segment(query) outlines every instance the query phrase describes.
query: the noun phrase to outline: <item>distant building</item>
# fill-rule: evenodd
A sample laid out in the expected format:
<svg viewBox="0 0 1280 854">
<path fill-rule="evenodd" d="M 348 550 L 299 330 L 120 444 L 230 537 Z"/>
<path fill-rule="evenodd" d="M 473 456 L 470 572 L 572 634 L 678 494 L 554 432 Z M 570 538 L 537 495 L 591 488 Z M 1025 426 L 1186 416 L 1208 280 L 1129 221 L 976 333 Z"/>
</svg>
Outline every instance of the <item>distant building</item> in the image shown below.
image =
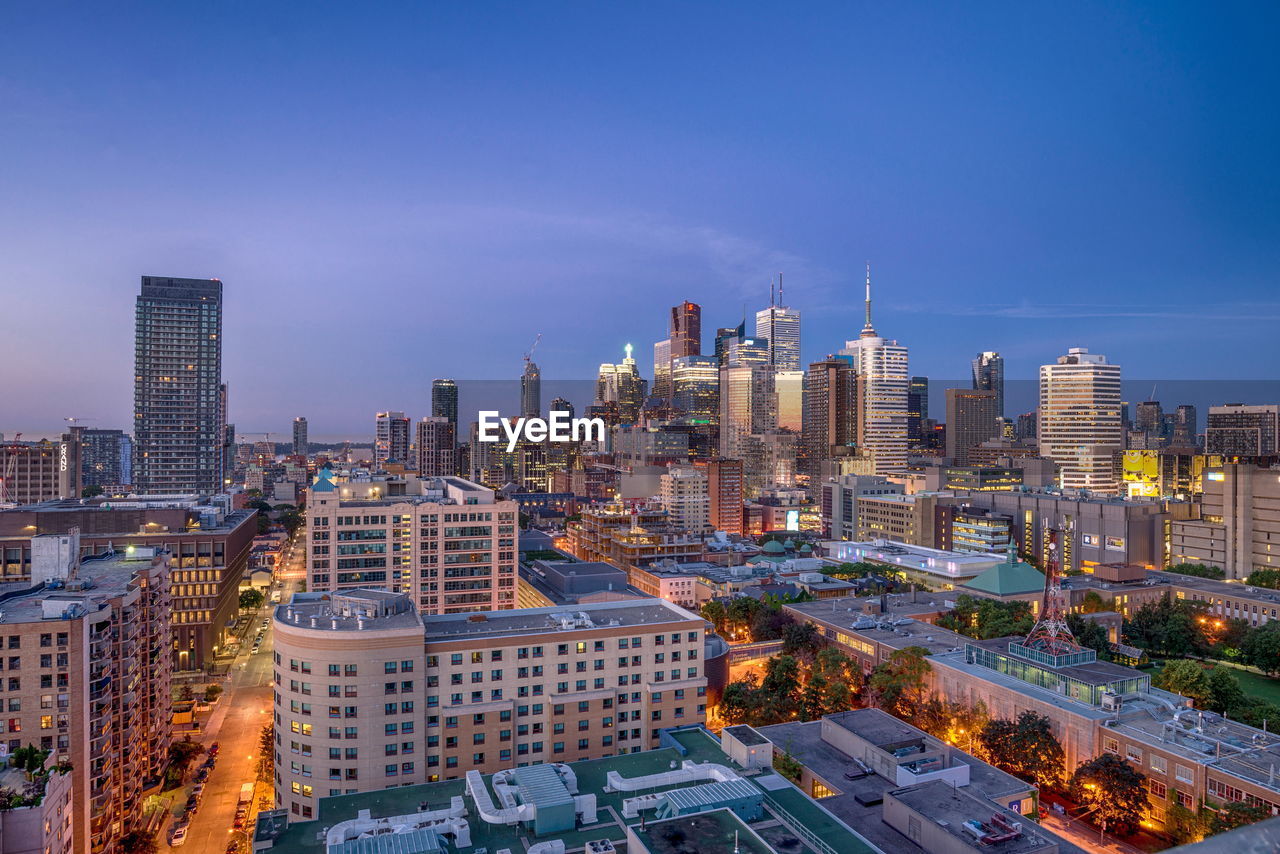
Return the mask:
<svg viewBox="0 0 1280 854">
<path fill-rule="evenodd" d="M 123 430 L 83 428 L 79 431 L 81 479 L 83 487 L 107 487 L 132 484 L 132 440 Z M 5 469 L 0 463 L 0 473 Z M 56 497 L 75 497 L 69 495 Z"/>
<path fill-rule="evenodd" d="M 718 458 L 706 461 L 708 484 L 710 523 L 714 529 L 732 535 L 742 535 L 744 531 L 743 520 L 743 510 L 745 494 L 745 474 L 742 460 Z"/>
<path fill-rule="evenodd" d="M 1228 404 L 1211 407 L 1208 414 L 1205 448 L 1206 453 L 1243 457 L 1254 457 L 1275 455 L 1280 447 L 1277 437 L 1280 426 L 1280 405 L 1257 405 Z"/>
<path fill-rule="evenodd" d="M 659 500 L 671 515 L 672 523 L 682 529 L 698 535 L 712 530 L 710 508 L 709 479 L 706 467 L 672 465 L 660 478 Z"/>
<path fill-rule="evenodd" d="M 410 421 L 404 412 L 389 411 L 378 413 L 376 417 L 374 453 L 374 462 L 376 466 L 383 467 L 389 459 L 404 464 L 409 462 L 410 440 Z"/>
<path fill-rule="evenodd" d="M 447 418 L 453 426 L 455 438 L 458 434 L 458 387 L 454 379 L 441 378 L 433 380 L 431 392 L 431 416 Z"/>
<path fill-rule="evenodd" d="M 984 390 L 994 392 L 996 401 L 996 416 L 1003 416 L 1005 412 L 1004 405 L 1004 397 L 1005 375 L 1003 357 L 997 352 L 987 351 L 977 355 L 972 362 L 972 389 L 977 390 Z"/>
<path fill-rule="evenodd" d="M 79 498 L 83 489 L 81 456 L 83 448 L 82 427 L 73 427 L 71 431 L 62 435 L 58 441 L 19 442 L 0 444 L 0 504 L 29 504 L 63 498 Z"/>
<path fill-rule="evenodd" d="M 845 474 L 832 481 L 822 484 L 822 533 L 834 540 L 858 540 L 858 500 L 864 496 L 902 495 L 905 491 L 903 483 L 890 482 L 885 476 Z"/>
<path fill-rule="evenodd" d="M 700 305 L 686 301 L 671 309 L 671 317 L 669 326 L 670 354 L 671 359 L 701 355 L 701 310 Z"/>
<path fill-rule="evenodd" d="M 439 477 L 454 476 L 458 474 L 457 444 L 453 424 L 445 417 L 427 417 L 417 423 L 415 445 L 417 461 L 416 469 L 421 477 Z"/>
<path fill-rule="evenodd" d="M 654 378 L 651 390 L 652 395 L 661 399 L 669 401 L 672 395 L 671 374 L 672 367 L 671 342 L 669 338 L 664 338 L 654 343 Z"/>
<path fill-rule="evenodd" d="M 309 454 L 308 427 L 308 423 L 306 417 L 296 417 L 293 422 L 293 438 L 292 451 L 293 455 L 305 457 Z"/>
<path fill-rule="evenodd" d="M 1229 579 L 1244 579 L 1255 569 L 1280 569 L 1280 553 L 1273 554 L 1273 538 L 1280 529 L 1280 469 L 1246 464 L 1228 464 L 1203 470 L 1203 492 L 1199 506 L 1199 518 L 1172 522 L 1171 536 L 1171 562 L 1203 563 L 1223 569 Z"/>
<path fill-rule="evenodd" d="M 1123 447 L 1124 441 L 1120 415 L 1120 366 L 1108 363 L 1104 355 L 1090 353 L 1084 348 L 1071 348 L 1067 355 L 1058 358 L 1055 364 L 1041 366 L 1040 372 L 1039 443 L 1040 455 L 1054 460 L 1060 467 L 1061 484 L 1065 488 L 1087 489 L 1105 494 L 1116 494 L 1118 490 L 1111 463 L 1113 453 Z"/>
<path fill-rule="evenodd" d="M 562 397 L 557 397 L 552 400 L 549 408 L 549 412 L 565 412 L 570 420 L 575 417 L 575 409 L 573 403 Z"/>
<path fill-rule="evenodd" d="M 996 436 L 997 429 L 998 401 L 997 393 L 993 390 L 979 389 L 975 390 L 948 388 L 946 392 L 946 455 L 952 458 L 957 466 L 969 465 L 971 449 Z"/>
<path fill-rule="evenodd" d="M 902 473 L 906 468 L 908 416 L 907 396 L 909 383 L 908 349 L 894 340 L 882 338 L 872 325 L 870 276 L 868 271 L 866 286 L 866 322 L 858 339 L 847 342 L 841 353 L 853 357 L 858 374 L 858 445 L 860 452 L 871 459 L 874 473 L 884 475 Z"/>
<path fill-rule="evenodd" d="M 134 483 L 141 494 L 212 494 L 222 489 L 226 416 L 225 390 L 221 380 L 222 328 L 222 283 L 216 279 L 186 279 L 143 276 L 136 306 L 134 393 Z"/>
<path fill-rule="evenodd" d="M 909 379 L 907 398 L 907 408 L 908 420 L 907 424 L 908 440 L 912 445 L 918 445 L 923 440 L 923 423 L 929 420 L 928 398 L 929 394 L 929 381 L 927 377 L 914 376 Z"/>
<path fill-rule="evenodd" d="M 756 313 L 755 338 L 766 340 L 769 350 L 771 367 L 776 371 L 802 371 L 801 358 L 801 313 L 797 310 L 776 303 Z"/>
<path fill-rule="evenodd" d="M 684 412 L 686 419 L 694 423 L 717 425 L 719 420 L 719 365 L 715 358 L 710 356 L 692 355 L 672 358 L 672 402 L 675 408 Z"/>
<path fill-rule="evenodd" d="M 521 410 L 520 414 L 524 417 L 541 417 L 542 413 L 541 400 L 541 377 L 539 365 L 527 359 L 521 378 Z"/>
<path fill-rule="evenodd" d="M 833 357 L 811 364 L 804 380 L 805 384 L 800 467 L 801 473 L 812 486 L 820 482 L 824 463 L 838 456 L 850 456 L 854 455 L 857 436 L 857 375 L 850 359 Z"/>
</svg>

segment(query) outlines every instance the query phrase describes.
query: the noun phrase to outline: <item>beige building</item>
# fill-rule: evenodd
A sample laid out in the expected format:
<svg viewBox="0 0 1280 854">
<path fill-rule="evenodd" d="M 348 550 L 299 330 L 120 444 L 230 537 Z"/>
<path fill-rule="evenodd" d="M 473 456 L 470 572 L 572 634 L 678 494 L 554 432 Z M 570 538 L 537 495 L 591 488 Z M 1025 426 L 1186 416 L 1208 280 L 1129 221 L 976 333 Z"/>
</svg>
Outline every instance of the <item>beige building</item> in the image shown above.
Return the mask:
<svg viewBox="0 0 1280 854">
<path fill-rule="evenodd" d="M 515 608 L 517 596 L 516 549 L 518 503 L 497 498 L 494 491 L 457 477 L 418 478 L 413 476 L 340 478 L 323 468 L 307 493 L 307 558 L 309 590 L 334 592 L 364 587 L 383 588 L 410 595 L 422 613 L 447 613 Z"/>
<path fill-rule="evenodd" d="M 9 752 L 29 744 L 51 751 L 51 762 L 68 763 L 72 808 L 54 812 L 42 831 L 42 851 L 113 852 L 117 841 L 142 823 L 144 795 L 158 789 L 170 744 L 172 644 L 169 555 L 137 546 L 126 553 L 81 560 L 76 542 L 47 549 L 39 543 L 31 584 L 10 585 L 0 619 L 0 635 L 4 640 L 5 717 L 0 720 L 0 742 Z M 71 537 L 40 537 L 36 540 L 75 540 Z M 16 817 L 6 812 L 5 825 Z"/>
<path fill-rule="evenodd" d="M 951 499 L 951 493 L 936 493 L 918 492 L 913 494 L 860 494 L 856 500 L 856 524 L 853 538 L 861 542 L 880 539 L 933 548 L 936 542 L 937 506 Z"/>
<path fill-rule="evenodd" d="M 706 469 L 690 466 L 670 466 L 659 480 L 659 501 L 668 512 L 672 523 L 684 530 L 697 534 L 710 531 L 710 499 Z"/>
<path fill-rule="evenodd" d="M 659 560 L 696 560 L 702 555 L 702 540 L 671 521 L 670 513 L 664 508 L 651 506 L 628 509 L 624 504 L 614 503 L 600 507 L 583 509 L 579 520 L 569 524 L 567 550 L 580 560 L 606 562 L 628 571 Z"/>
<path fill-rule="evenodd" d="M 1040 394 L 1038 431 L 1039 455 L 1054 460 L 1060 467 L 1061 486 L 1086 490 L 1115 495 L 1119 488 L 1112 469 L 1112 454 L 1124 446 L 1121 418 L 1121 366 L 1108 363 L 1105 356 L 1091 353 L 1085 348 L 1071 348 L 1066 355 L 1059 357 L 1056 363 L 1040 367 Z"/>
<path fill-rule="evenodd" d="M 546 762 L 571 762 L 655 749 L 662 728 L 705 722 L 706 684 L 702 657 L 707 621 L 666 601 L 646 599 L 475 614 L 418 616 L 406 596 L 361 589 L 326 597 L 307 592 L 276 608 L 276 798 L 294 821 L 315 817 L 318 798 L 447 779 Z"/>
<path fill-rule="evenodd" d="M 1229 464 L 1203 471 L 1200 518 L 1173 522 L 1171 528 L 1171 563 L 1203 563 L 1222 568 L 1230 579 L 1244 579 L 1255 569 L 1280 569 L 1280 468 L 1264 468 L 1247 464 Z"/>
</svg>

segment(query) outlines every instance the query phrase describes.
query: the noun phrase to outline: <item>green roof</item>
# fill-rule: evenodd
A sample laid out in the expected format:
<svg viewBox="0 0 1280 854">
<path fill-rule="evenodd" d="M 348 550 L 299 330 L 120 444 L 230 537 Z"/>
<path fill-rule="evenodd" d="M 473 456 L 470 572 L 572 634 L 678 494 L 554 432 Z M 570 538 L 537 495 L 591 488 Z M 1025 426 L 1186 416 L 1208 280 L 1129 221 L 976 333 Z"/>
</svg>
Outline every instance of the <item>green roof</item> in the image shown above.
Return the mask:
<svg viewBox="0 0 1280 854">
<path fill-rule="evenodd" d="M 1040 571 L 1026 563 L 1020 561 L 1012 562 L 1006 561 L 986 570 L 960 586 L 961 589 L 969 589 L 997 596 L 1017 595 L 1043 591 L 1046 577 Z"/>
<path fill-rule="evenodd" d="M 767 554 L 777 554 L 785 552 L 785 548 L 782 544 L 775 540 L 771 540 L 764 545 L 763 552 Z"/>
</svg>

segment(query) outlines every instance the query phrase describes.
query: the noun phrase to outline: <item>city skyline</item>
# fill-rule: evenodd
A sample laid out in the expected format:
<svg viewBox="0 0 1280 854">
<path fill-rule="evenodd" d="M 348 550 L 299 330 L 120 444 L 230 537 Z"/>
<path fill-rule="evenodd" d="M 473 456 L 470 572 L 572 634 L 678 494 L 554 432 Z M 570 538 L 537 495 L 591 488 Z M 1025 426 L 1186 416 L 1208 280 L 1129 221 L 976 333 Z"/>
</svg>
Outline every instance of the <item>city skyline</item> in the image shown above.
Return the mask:
<svg viewBox="0 0 1280 854">
<path fill-rule="evenodd" d="M 519 377 L 521 352 L 536 330 L 545 334 L 537 356 L 545 378 L 587 378 L 627 341 L 643 349 L 665 334 L 666 308 L 686 298 L 703 305 L 708 331 L 766 307 L 770 280 L 784 272 L 789 302 L 805 314 L 802 364 L 821 358 L 857 333 L 863 261 L 874 263 L 878 323 L 912 349 L 913 372 L 961 378 L 973 352 L 1001 351 L 1011 378 L 1031 378 L 1044 358 L 1077 345 L 1114 355 L 1129 376 L 1162 376 L 1167 363 L 1199 378 L 1264 378 L 1279 353 L 1263 327 L 1280 313 L 1269 286 L 1277 267 L 1274 147 L 1278 121 L 1255 107 L 1280 77 L 1262 39 L 1270 11 L 1160 9 L 887 11 L 834 10 L 826 23 L 761 13 L 745 21 L 693 9 L 674 28 L 645 13 L 589 9 L 566 31 L 538 10 L 512 10 L 478 30 L 458 12 L 394 6 L 378 21 L 321 12 L 301 21 L 276 10 L 155 17 L 145 27 L 70 11 L 9 23 L 0 39 L 11 65 L 0 100 L 24 131 L 0 140 L 10 171 L 0 247 L 0 279 L 15 315 L 56 309 L 60 356 L 39 359 L 47 333 L 36 323 L 11 330 L 12 357 L 0 371 L 9 410 L 26 416 L 3 429 L 50 432 L 73 407 L 100 426 L 128 426 L 130 296 L 139 275 L 218 277 L 226 283 L 226 379 L 240 430 L 280 429 L 301 410 L 336 433 L 387 407 L 414 407 L 392 393 L 439 377 Z M 393 350 L 372 384 L 367 359 L 339 357 L 323 338 L 377 323 Z M 348 409 L 270 374 L 301 357 L 336 386 L 361 388 Z M 654 42 L 666 52 L 643 91 L 626 82 Z M 253 70 L 231 73 L 183 58 L 204 51 Z M 39 46 L 56 37 L 76 61 L 54 65 Z M 610 321 L 585 330 L 566 305 L 582 305 Z M 441 312 L 452 321 L 429 337 L 420 330 Z M 633 42 L 598 34 L 627 31 Z"/>
</svg>

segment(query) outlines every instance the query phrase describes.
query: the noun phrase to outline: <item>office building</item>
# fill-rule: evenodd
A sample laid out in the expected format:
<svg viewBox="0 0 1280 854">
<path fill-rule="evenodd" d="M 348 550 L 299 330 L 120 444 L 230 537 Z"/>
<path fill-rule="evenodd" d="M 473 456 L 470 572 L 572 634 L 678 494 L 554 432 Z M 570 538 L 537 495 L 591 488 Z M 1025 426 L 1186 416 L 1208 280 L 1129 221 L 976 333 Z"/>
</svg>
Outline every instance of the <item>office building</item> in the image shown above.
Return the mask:
<svg viewBox="0 0 1280 854">
<path fill-rule="evenodd" d="M 652 395 L 669 402 L 672 394 L 671 375 L 672 368 L 671 340 L 664 338 L 654 343 L 654 379 L 651 390 Z"/>
<path fill-rule="evenodd" d="M 927 377 L 914 376 L 909 379 L 907 396 L 908 438 L 910 445 L 915 446 L 919 445 L 923 439 L 923 424 L 929 420 L 928 409 L 929 382 Z"/>
<path fill-rule="evenodd" d="M 729 342 L 734 339 L 741 339 L 747 337 L 745 316 L 742 321 L 737 327 L 727 328 L 723 327 L 717 329 L 715 338 L 714 353 L 717 362 L 721 367 L 727 363 L 727 351 Z"/>
<path fill-rule="evenodd" d="M 718 458 L 705 462 L 708 480 L 710 523 L 714 530 L 740 536 L 744 533 L 743 510 L 745 495 L 745 476 L 743 460 Z"/>
<path fill-rule="evenodd" d="M 1194 449 L 1199 445 L 1197 410 L 1195 406 L 1183 404 L 1177 407 L 1174 416 L 1173 428 L 1170 437 L 1170 446 L 1181 450 Z"/>
<path fill-rule="evenodd" d="M 304 417 L 296 417 L 293 422 L 293 432 L 292 455 L 306 457 L 309 453 L 308 426 L 308 420 Z"/>
<path fill-rule="evenodd" d="M 573 403 L 562 397 L 557 397 L 552 400 L 549 408 L 549 412 L 562 412 L 566 413 L 569 419 L 573 419 L 575 415 L 575 409 Z"/>
<path fill-rule="evenodd" d="M 659 479 L 659 501 L 669 514 L 672 524 L 682 530 L 698 535 L 711 531 L 710 499 L 708 477 L 705 467 L 672 465 Z"/>
<path fill-rule="evenodd" d="M 431 416 L 447 418 L 454 427 L 455 436 L 458 436 L 458 387 L 454 379 L 441 378 L 433 380 L 431 392 Z"/>
<path fill-rule="evenodd" d="M 713 425 L 718 424 L 719 414 L 719 365 L 715 358 L 708 356 L 693 355 L 672 358 L 672 402 L 674 407 L 684 413 L 684 418 L 690 422 Z"/>
<path fill-rule="evenodd" d="M 597 380 L 595 405 L 611 409 L 616 413 L 616 423 L 633 424 L 639 420 L 641 410 L 648 393 L 648 383 L 640 376 L 635 360 L 632 355 L 632 345 L 626 344 L 624 360 L 618 364 L 603 363 L 600 367 Z"/>
<path fill-rule="evenodd" d="M 1091 353 L 1085 348 L 1072 348 L 1054 364 L 1041 366 L 1038 435 L 1040 456 L 1051 458 L 1060 468 L 1061 486 L 1068 489 L 1085 489 L 1105 494 L 1115 494 L 1119 491 L 1112 469 L 1112 454 L 1124 446 L 1120 414 L 1120 366 L 1108 363 L 1105 356 Z"/>
<path fill-rule="evenodd" d="M 1122 496 L 1133 498 L 1169 498 L 1187 501 L 1202 495 L 1205 482 L 1203 476 L 1206 469 L 1223 466 L 1224 456 L 1195 453 L 1184 447 L 1180 449 L 1172 447 L 1166 450 L 1132 449 L 1114 453 L 1113 462 Z"/>
<path fill-rule="evenodd" d="M 376 414 L 374 453 L 374 465 L 381 468 L 390 460 L 404 465 L 410 461 L 410 421 L 404 412 L 388 411 Z"/>
<path fill-rule="evenodd" d="M 857 375 L 849 359 L 832 357 L 811 364 L 804 380 L 802 438 L 800 452 L 800 472 L 812 485 L 822 481 L 824 463 L 840 456 L 852 456 L 857 436 Z"/>
<path fill-rule="evenodd" d="M 146 548 L 82 559 L 75 534 L 36 536 L 32 543 L 36 556 L 32 582 L 5 592 L 4 625 L 6 640 L 6 713 L 0 738 L 8 753 L 28 745 L 51 751 L 51 761 L 70 764 L 71 808 L 60 816 L 62 826 L 45 828 L 45 841 L 61 845 L 69 832 L 74 844 L 40 851 L 114 852 L 123 836 L 144 826 L 145 792 L 158 790 L 168 759 L 172 719 L 170 571 L 167 554 Z M 10 819 L 17 818 L 16 811 L 5 811 L 6 851 Z"/>
<path fill-rule="evenodd" d="M 203 280 L 143 276 L 136 306 L 134 401 L 135 487 L 142 494 L 211 494 L 222 489 L 226 414 L 225 390 L 221 378 L 222 328 L 222 283 L 217 279 Z"/>
<path fill-rule="evenodd" d="M 63 498 L 79 498 L 83 489 L 82 436 L 83 428 L 73 427 L 71 431 L 64 434 L 55 443 L 44 439 L 35 442 L 16 442 L 0 444 L 0 504 L 28 504 Z"/>
<path fill-rule="evenodd" d="M 1021 414 L 1017 417 L 1015 424 L 1014 438 L 1021 441 L 1032 440 L 1036 440 L 1038 431 L 1038 413 L 1035 411 Z"/>
<path fill-rule="evenodd" d="M 996 402 L 996 415 L 1000 417 L 1004 415 L 1004 359 L 998 352 L 986 351 L 977 355 L 972 361 L 972 389 L 990 391 L 995 394 Z"/>
<path fill-rule="evenodd" d="M 969 465 L 971 449 L 996 436 L 998 408 L 998 398 L 995 390 L 947 388 L 946 393 L 946 456 L 950 457 L 957 466 Z"/>
<path fill-rule="evenodd" d="M 803 430 L 803 417 L 805 372 L 801 370 L 775 371 L 774 380 L 776 403 L 775 407 L 776 413 L 775 423 L 778 429 L 799 433 Z"/>
<path fill-rule="evenodd" d="M 669 327 L 670 355 L 671 359 L 701 355 L 701 309 L 699 305 L 686 301 L 679 305 L 672 307 Z"/>
<path fill-rule="evenodd" d="M 343 479 L 322 468 L 308 491 L 308 590 L 334 592 L 372 585 L 413 596 L 420 612 L 429 613 L 484 611 L 515 607 L 516 594 L 515 543 L 518 507 L 515 502 L 496 498 L 494 491 L 457 477 L 404 477 L 366 476 Z"/>
<path fill-rule="evenodd" d="M 132 440 L 123 430 L 77 428 L 77 433 L 68 434 L 74 437 L 78 434 L 80 449 L 81 487 L 115 487 L 131 484 L 132 468 Z M 0 462 L 0 473 L 5 469 Z M 48 497 L 74 497 L 68 495 Z M 0 456 L 4 453 L 0 448 Z"/>
<path fill-rule="evenodd" d="M 822 485 L 821 528 L 823 536 L 835 540 L 858 540 L 858 500 L 862 496 L 902 495 L 905 491 L 904 484 L 890 482 L 886 477 L 872 475 L 843 474 Z"/>
<path fill-rule="evenodd" d="M 1206 453 L 1235 457 L 1258 457 L 1275 455 L 1280 445 L 1277 441 L 1278 427 L 1280 423 L 1280 405 L 1259 405 L 1227 404 L 1210 407 L 1208 415 L 1205 448 Z"/>
<path fill-rule="evenodd" d="M 872 325 L 870 276 L 868 271 L 866 283 L 866 321 L 859 338 L 848 342 L 841 353 L 853 357 L 858 376 L 858 448 L 863 455 L 869 458 L 875 474 L 899 474 L 905 470 L 908 444 L 907 431 L 908 414 L 907 397 L 909 382 L 908 349 L 894 340 L 882 338 Z"/>
<path fill-rule="evenodd" d="M 1202 474 L 1203 490 L 1199 507 L 1199 518 L 1172 522 L 1171 563 L 1203 563 L 1223 569 L 1229 579 L 1244 580 L 1254 569 L 1280 569 L 1280 484 L 1280 469 L 1241 463 L 1229 463 L 1216 468 L 1205 469 Z"/>
<path fill-rule="evenodd" d="M 775 390 L 775 374 L 765 365 L 732 362 L 719 371 L 719 414 L 718 419 L 720 448 L 719 452 L 722 457 L 743 458 L 746 453 L 748 436 L 764 433 L 776 428 L 777 400 Z"/>
<path fill-rule="evenodd" d="M 446 477 L 458 475 L 457 445 L 453 425 L 447 417 L 427 417 L 418 422 L 416 430 L 416 440 L 415 445 L 417 465 L 416 470 L 421 477 Z"/>
<path fill-rule="evenodd" d="M 770 355 L 770 364 L 775 371 L 801 371 L 801 313 L 782 304 L 780 292 L 778 302 L 756 313 L 755 324 L 755 338 L 767 341 Z"/>
<path fill-rule="evenodd" d="M 541 381 L 540 369 L 538 365 L 526 358 L 525 367 L 521 377 L 521 405 L 520 414 L 524 417 L 541 417 L 542 413 L 541 400 Z"/>
</svg>

